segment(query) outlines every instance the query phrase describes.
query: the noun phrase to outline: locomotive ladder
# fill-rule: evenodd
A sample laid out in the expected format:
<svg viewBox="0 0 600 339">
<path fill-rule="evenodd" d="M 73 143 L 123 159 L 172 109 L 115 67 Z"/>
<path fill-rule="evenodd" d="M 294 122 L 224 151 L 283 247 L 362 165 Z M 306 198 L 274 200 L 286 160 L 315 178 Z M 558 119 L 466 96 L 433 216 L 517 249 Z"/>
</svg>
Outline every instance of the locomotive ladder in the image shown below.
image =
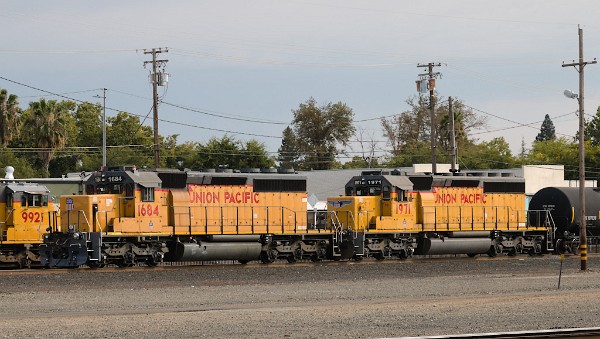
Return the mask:
<svg viewBox="0 0 600 339">
<path fill-rule="evenodd" d="M 86 211 L 78 210 L 78 220 L 80 215 L 82 215 L 85 222 L 88 226 L 89 232 L 84 233 L 84 237 L 86 245 L 88 265 L 93 264 L 99 263 L 99 258 L 93 255 L 95 249 L 94 248 L 92 238 L 92 225 L 89 220 L 85 212 Z M 102 227 L 101 229 L 99 218 L 96 217 L 97 225 L 100 230 L 99 234 L 101 240 L 102 237 Z"/>
<path fill-rule="evenodd" d="M 340 253 L 339 246 L 341 242 L 343 239 L 343 231 L 342 224 L 339 219 L 337 213 L 333 212 L 330 212 L 330 219 L 332 227 L 333 232 L 334 230 L 333 237 L 333 249 L 334 253 Z"/>
<path fill-rule="evenodd" d="M 545 217 L 544 226 L 548 227 L 552 230 L 548 232 L 547 243 L 547 247 L 548 251 L 555 251 L 554 244 L 556 237 L 556 228 L 555 223 L 550 212 L 551 211 L 546 210 Z"/>
<path fill-rule="evenodd" d="M 354 214 L 350 212 L 346 212 L 346 219 L 348 223 L 347 228 L 347 234 L 351 236 L 349 240 L 353 243 L 354 255 L 362 256 L 364 251 L 364 233 L 359 234 L 356 228 L 353 229 L 350 225 L 356 225 L 356 221 L 354 218 Z M 339 218 L 338 214 L 335 212 L 327 212 L 331 214 L 330 218 L 332 227 L 334 232 L 334 236 L 333 241 L 334 241 L 333 248 L 334 253 L 341 254 L 340 245 L 344 238 L 344 230 L 343 225 Z M 352 221 L 349 221 L 351 217 Z"/>
</svg>

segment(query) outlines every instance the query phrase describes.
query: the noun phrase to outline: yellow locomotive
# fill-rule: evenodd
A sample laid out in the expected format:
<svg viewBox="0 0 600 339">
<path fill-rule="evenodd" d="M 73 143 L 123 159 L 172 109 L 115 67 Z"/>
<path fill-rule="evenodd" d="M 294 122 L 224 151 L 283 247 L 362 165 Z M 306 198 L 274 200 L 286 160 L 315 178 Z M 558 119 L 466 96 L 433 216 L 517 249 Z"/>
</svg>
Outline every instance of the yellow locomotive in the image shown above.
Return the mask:
<svg viewBox="0 0 600 339">
<path fill-rule="evenodd" d="M 173 171 L 139 171 L 134 168 L 116 167 L 92 173 L 86 184 L 84 195 L 67 195 L 61 197 L 61 225 L 45 236 L 41 251 L 42 263 L 48 266 L 75 267 L 84 264 L 95 268 L 112 263 L 125 268 L 141 261 L 153 266 L 161 261 L 236 260 L 243 262 L 259 259 L 267 263 L 279 258 L 286 258 L 291 262 L 304 258 L 321 259 L 326 257 L 333 234 L 326 230 L 308 228 L 306 214 L 306 178 L 293 174 L 208 173 Z"/>
<path fill-rule="evenodd" d="M 494 256 L 502 252 L 512 255 L 526 252 L 532 254 L 546 252 L 552 248 L 553 234 L 546 225 L 536 226 L 528 225 L 524 179 L 507 176 L 490 176 L 477 173 L 438 175 L 408 175 L 395 171 L 370 171 L 354 177 L 345 185 L 345 196 L 328 198 L 328 211 L 334 212 L 336 219 L 330 219 L 331 224 L 344 230 L 344 252 L 346 256 L 353 255 L 357 260 L 368 255 L 380 259 L 393 256 L 404 258 L 412 254 L 467 254 L 471 256 L 484 253 Z"/>
<path fill-rule="evenodd" d="M 32 183 L 16 183 L 9 179 L 0 184 L 0 265 L 20 268 L 38 264 L 39 260 L 38 248 L 43 241 L 43 235 L 49 227 L 55 226 L 57 222 L 54 204 L 50 196 L 49 190 L 43 185 Z"/>
</svg>

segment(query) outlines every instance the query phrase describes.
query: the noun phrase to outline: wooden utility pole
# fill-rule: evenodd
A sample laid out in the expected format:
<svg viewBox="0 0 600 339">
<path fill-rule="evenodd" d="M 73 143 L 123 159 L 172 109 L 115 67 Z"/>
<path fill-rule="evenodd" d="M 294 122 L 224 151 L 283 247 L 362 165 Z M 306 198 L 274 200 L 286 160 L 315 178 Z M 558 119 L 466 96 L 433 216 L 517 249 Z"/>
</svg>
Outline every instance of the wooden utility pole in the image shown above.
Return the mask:
<svg viewBox="0 0 600 339">
<path fill-rule="evenodd" d="M 152 54 L 152 60 L 143 62 L 145 67 L 147 63 L 152 63 L 152 72 L 150 77 L 153 87 L 153 121 L 154 143 L 154 167 L 157 168 L 159 167 L 159 156 L 158 111 L 158 87 L 162 81 L 163 72 L 157 72 L 157 69 L 164 66 L 168 60 L 157 60 L 157 54 L 165 52 L 169 52 L 167 48 L 154 48 L 149 51 L 144 51 L 144 54 Z"/>
<path fill-rule="evenodd" d="M 584 67 L 588 64 L 596 64 L 596 59 L 585 63 L 583 60 L 583 30 L 578 26 L 579 44 L 579 58 L 578 62 L 573 61 L 572 63 L 567 64 L 563 63 L 562 67 L 574 66 L 579 73 L 579 93 L 577 97 L 579 105 L 579 133 L 578 137 L 579 141 L 579 193 L 580 215 L 579 236 L 580 242 L 581 270 L 587 270 L 587 237 L 585 203 L 585 160 L 584 137 L 584 129 L 585 125 L 584 112 Z"/>
<path fill-rule="evenodd" d="M 434 94 L 435 88 L 435 79 L 441 75 L 439 72 L 433 73 L 433 67 L 437 67 L 442 65 L 439 63 L 429 63 L 427 64 L 418 64 L 417 67 L 427 67 L 429 73 L 419 74 L 420 80 L 427 80 L 427 86 L 429 90 L 429 95 L 430 99 L 429 102 L 431 126 L 431 130 L 430 134 L 431 138 L 432 165 L 432 172 L 434 175 L 437 171 L 436 156 L 436 139 L 435 110 L 435 98 Z"/>
<path fill-rule="evenodd" d="M 107 165 L 107 161 L 106 148 L 107 148 L 106 141 L 106 93 L 107 89 L 106 88 L 102 88 L 103 92 L 103 96 L 101 97 L 97 95 L 93 97 L 99 98 L 103 98 L 103 105 L 102 126 L 102 166 L 104 169 Z"/>
<path fill-rule="evenodd" d="M 103 136 L 102 141 L 103 139 L 102 154 L 102 164 L 103 168 L 106 167 L 107 163 L 107 159 L 106 148 L 107 148 L 106 141 L 106 92 L 107 88 L 103 88 L 103 122 L 102 120 L 103 127 L 102 125 Z"/>
<path fill-rule="evenodd" d="M 451 131 L 450 135 L 451 141 L 450 139 L 451 147 L 451 167 L 450 172 L 453 173 L 457 172 L 456 163 L 457 159 L 455 129 L 455 123 L 454 114 L 452 108 L 452 97 L 448 97 L 449 110 L 447 111 L 449 112 Z"/>
</svg>

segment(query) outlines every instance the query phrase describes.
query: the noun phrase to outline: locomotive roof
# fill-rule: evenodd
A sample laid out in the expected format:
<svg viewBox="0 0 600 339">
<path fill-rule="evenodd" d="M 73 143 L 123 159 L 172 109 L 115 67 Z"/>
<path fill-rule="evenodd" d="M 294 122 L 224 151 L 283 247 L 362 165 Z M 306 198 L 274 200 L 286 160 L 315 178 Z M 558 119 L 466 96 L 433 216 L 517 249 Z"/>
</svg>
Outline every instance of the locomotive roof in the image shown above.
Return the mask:
<svg viewBox="0 0 600 339">
<path fill-rule="evenodd" d="M 408 174 L 397 171 L 388 172 L 378 171 L 365 171 L 359 176 L 355 176 L 345 185 L 348 187 L 359 185 L 380 185 L 385 183 L 404 190 L 409 190 L 426 191 L 431 190 L 435 187 L 483 187 L 487 190 L 505 192 L 524 192 L 524 178 L 516 177 L 509 175 L 499 176 L 495 173 L 468 173 L 436 175 L 426 174 Z"/>
<path fill-rule="evenodd" d="M 116 169 L 112 168 L 106 170 L 94 172 L 92 174 L 88 180 L 88 183 L 135 183 L 145 187 L 161 187 L 162 180 L 161 180 L 156 172 L 148 171 L 142 171 L 118 168 Z"/>
<path fill-rule="evenodd" d="M 49 189 L 45 186 L 32 183 L 10 183 L 12 184 L 8 184 L 4 185 L 4 188 L 8 188 L 9 189 L 13 192 L 23 192 L 37 194 L 48 194 L 50 193 Z"/>
<path fill-rule="evenodd" d="M 243 173 L 211 172 L 201 172 L 191 171 L 187 173 L 188 177 L 187 182 L 197 184 L 235 184 L 248 185 L 253 184 L 254 180 L 258 179 L 271 180 L 306 180 L 306 176 L 302 175 L 294 174 L 264 173 Z"/>
</svg>

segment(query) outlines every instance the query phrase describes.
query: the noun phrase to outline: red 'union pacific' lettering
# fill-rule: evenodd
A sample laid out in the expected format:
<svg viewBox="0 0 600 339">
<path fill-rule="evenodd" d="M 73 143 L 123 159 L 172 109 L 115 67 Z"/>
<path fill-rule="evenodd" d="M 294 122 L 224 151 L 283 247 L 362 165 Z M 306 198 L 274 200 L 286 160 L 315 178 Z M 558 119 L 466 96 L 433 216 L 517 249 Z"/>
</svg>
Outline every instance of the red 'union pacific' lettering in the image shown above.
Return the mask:
<svg viewBox="0 0 600 339">
<path fill-rule="evenodd" d="M 218 192 L 200 192 L 190 191 L 190 203 L 220 203 L 220 196 Z"/>
<path fill-rule="evenodd" d="M 461 194 L 460 200 L 462 204 L 486 204 L 486 196 L 487 195 L 478 193 L 464 194 L 465 193 Z"/>
<path fill-rule="evenodd" d="M 233 192 L 225 191 L 221 197 L 221 192 L 189 191 L 190 203 L 197 204 L 221 204 L 219 203 L 228 204 L 258 204 L 260 200 L 258 193 L 248 191 L 240 192 Z"/>
<path fill-rule="evenodd" d="M 442 194 L 438 193 L 435 197 L 435 203 L 438 204 L 443 204 L 456 203 L 457 199 L 456 194 L 448 194 L 450 193 Z"/>
<path fill-rule="evenodd" d="M 254 193 L 247 191 L 243 192 L 226 192 L 224 193 L 224 197 L 225 203 L 232 203 L 242 204 L 255 203 L 255 204 L 259 203 L 258 193 Z"/>
</svg>

